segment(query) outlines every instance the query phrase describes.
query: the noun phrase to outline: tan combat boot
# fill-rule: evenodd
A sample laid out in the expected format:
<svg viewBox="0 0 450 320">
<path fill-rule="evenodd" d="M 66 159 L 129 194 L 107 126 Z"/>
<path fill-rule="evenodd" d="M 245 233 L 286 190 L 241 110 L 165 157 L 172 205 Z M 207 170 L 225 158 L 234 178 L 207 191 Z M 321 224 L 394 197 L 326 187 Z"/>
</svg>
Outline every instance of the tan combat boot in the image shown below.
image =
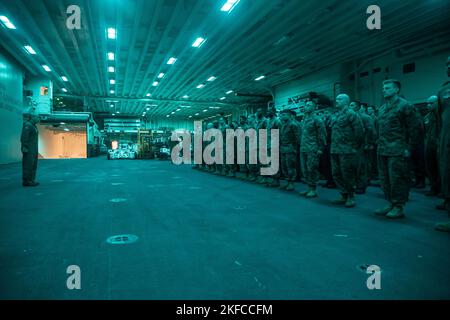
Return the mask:
<svg viewBox="0 0 450 320">
<path fill-rule="evenodd" d="M 355 206 L 355 201 L 354 196 L 353 194 L 349 194 L 345 203 L 345 207 L 350 208 Z"/>
<path fill-rule="evenodd" d="M 392 204 L 390 204 L 386 207 L 381 209 L 379 209 L 375 211 L 375 215 L 382 216 L 386 216 L 393 208 Z"/>
<path fill-rule="evenodd" d="M 295 189 L 294 185 L 292 181 L 289 181 L 288 184 L 289 185 L 287 185 L 285 190 L 288 191 L 293 191 Z"/>
<path fill-rule="evenodd" d="M 390 212 L 386 214 L 386 217 L 390 219 L 396 219 L 403 218 L 404 216 L 403 209 L 403 205 L 395 205 Z"/>
<path fill-rule="evenodd" d="M 314 187 L 310 187 L 310 189 L 305 196 L 307 197 L 305 198 L 313 198 L 317 197 L 316 188 Z"/>
<path fill-rule="evenodd" d="M 435 230 L 445 232 L 450 232 L 450 221 L 448 222 L 443 222 L 436 224 L 435 229 Z"/>
<path fill-rule="evenodd" d="M 341 197 L 337 199 L 333 200 L 332 201 L 333 204 L 340 205 L 344 205 L 347 201 L 347 196 L 348 198 L 347 194 L 341 194 Z"/>
</svg>

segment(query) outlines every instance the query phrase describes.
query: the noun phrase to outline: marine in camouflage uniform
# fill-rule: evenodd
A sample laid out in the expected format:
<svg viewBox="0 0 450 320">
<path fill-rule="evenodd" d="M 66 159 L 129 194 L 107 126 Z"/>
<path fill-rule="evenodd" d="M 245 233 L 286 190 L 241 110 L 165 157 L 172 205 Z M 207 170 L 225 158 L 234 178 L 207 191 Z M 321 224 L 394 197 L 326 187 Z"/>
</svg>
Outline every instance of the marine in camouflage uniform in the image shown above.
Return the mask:
<svg viewBox="0 0 450 320">
<path fill-rule="evenodd" d="M 366 114 L 359 101 L 354 101 L 350 104 L 350 108 L 359 115 L 362 121 L 364 128 L 364 133 L 363 144 L 359 150 L 358 159 L 358 168 L 356 178 L 356 194 L 363 194 L 365 193 L 370 181 L 370 167 L 369 154 L 370 150 L 374 147 L 376 137 L 374 125 L 372 118 Z"/>
<path fill-rule="evenodd" d="M 401 85 L 399 81 L 395 80 L 385 80 L 383 83 L 383 94 L 386 101 L 384 105 L 380 107 L 378 117 L 378 167 L 381 187 L 389 204 L 387 207 L 376 211 L 376 215 L 382 215 L 392 219 L 400 218 L 404 216 L 403 210 L 409 196 L 410 184 L 410 172 L 409 159 L 414 145 L 417 145 L 418 137 L 417 131 L 420 125 L 417 120 L 417 115 L 413 106 L 407 101 L 399 96 Z"/>
<path fill-rule="evenodd" d="M 364 132 L 362 121 L 358 114 L 351 110 L 349 106 L 350 100 L 348 95 L 341 94 L 336 97 L 336 106 L 340 111 L 331 119 L 331 157 L 333 178 L 341 194 L 340 198 L 332 201 L 335 204 L 343 204 L 347 207 L 355 207 L 354 195 L 356 182 L 356 173 L 358 166 L 358 151 L 361 147 L 363 142 Z"/>
<path fill-rule="evenodd" d="M 249 140 L 250 139 L 246 138 L 246 161 L 248 173 L 248 177 L 246 180 L 253 182 L 256 181 L 258 174 L 259 167 L 258 164 L 250 164 L 250 147 Z M 251 129 L 257 130 L 258 126 L 258 124 L 256 118 L 256 114 L 252 114 L 248 116 L 248 121 L 246 130 Z"/>
<path fill-rule="evenodd" d="M 22 183 L 24 187 L 34 187 L 40 184 L 34 180 L 36 180 L 36 176 L 38 160 L 38 130 L 36 125 L 39 121 L 39 117 L 35 115 L 30 112 L 26 112 L 23 116 L 24 120 L 23 125 L 21 136 L 21 151 L 23 155 L 22 162 Z"/>
<path fill-rule="evenodd" d="M 222 150 L 223 164 L 216 164 L 216 170 L 214 174 L 221 175 L 227 175 L 229 170 L 229 166 L 226 163 L 226 131 L 229 127 L 223 117 L 221 117 L 218 121 L 218 129 L 221 131 L 223 140 Z"/>
<path fill-rule="evenodd" d="M 326 129 L 323 120 L 314 113 L 317 107 L 315 101 L 308 101 L 306 104 L 304 117 L 301 123 L 300 130 L 300 154 L 301 170 L 304 180 L 308 185 L 308 190 L 307 190 L 299 194 L 305 196 L 308 198 L 312 198 L 317 197 L 316 188 L 319 178 L 319 161 L 326 144 Z"/>
<path fill-rule="evenodd" d="M 439 164 L 438 159 L 438 133 L 437 129 L 438 119 L 438 96 L 432 96 L 427 100 L 427 104 L 428 114 L 424 117 L 425 139 L 425 165 L 426 173 L 431 185 L 430 190 L 425 194 L 428 196 L 435 196 L 439 194 L 440 190 Z"/>
<path fill-rule="evenodd" d="M 295 189 L 294 182 L 296 178 L 297 172 L 296 168 L 297 164 L 297 146 L 299 143 L 298 139 L 299 135 L 299 128 L 297 124 L 293 122 L 293 118 L 295 115 L 295 111 L 284 109 L 286 110 L 281 111 L 281 120 L 282 124 L 280 132 L 280 159 L 282 171 L 283 176 L 287 179 L 287 185 L 279 187 L 288 191 L 292 191 Z"/>
<path fill-rule="evenodd" d="M 238 171 L 237 156 L 237 139 L 235 136 L 233 145 L 234 147 L 234 153 L 233 164 L 229 164 L 227 165 L 228 171 L 228 175 L 226 176 L 234 178 L 236 177 L 236 172 Z M 239 128 L 239 124 L 235 121 L 231 121 L 233 122 L 229 125 L 229 129 L 235 130 Z M 226 137 L 225 139 L 225 144 L 226 142 Z"/>
<path fill-rule="evenodd" d="M 276 109 L 273 107 L 268 110 L 267 117 L 267 151 L 268 157 L 271 157 L 271 131 L 272 129 L 276 129 L 280 130 L 282 125 L 282 123 L 276 113 Z M 280 173 L 280 169 L 275 175 L 271 176 L 266 179 L 267 186 L 272 187 L 279 187 L 280 185 L 279 179 L 281 174 Z M 269 167 L 269 165 L 266 166 Z"/>
<path fill-rule="evenodd" d="M 214 163 L 212 164 L 207 164 L 206 167 L 208 172 L 215 172 L 216 168 L 216 164 Z M 212 123 L 208 123 L 206 130 L 213 129 L 217 129 L 217 125 L 218 125 L 216 121 Z M 216 151 L 214 150 L 211 154 L 212 157 L 214 157 Z M 213 143 L 215 138 L 216 137 L 212 137 L 211 142 L 209 143 Z M 207 144 L 205 143 L 203 143 L 204 149 L 206 148 Z"/>
<path fill-rule="evenodd" d="M 239 172 L 243 174 L 242 179 L 248 179 L 249 175 L 247 164 L 248 158 L 247 139 L 246 137 L 245 144 L 245 160 L 244 164 L 238 164 Z M 237 125 L 237 129 L 241 129 L 245 132 L 248 128 L 247 117 L 242 115 L 240 117 L 239 124 Z"/>
<path fill-rule="evenodd" d="M 445 201 L 439 206 L 442 209 L 446 209 L 450 214 L 450 81 L 447 81 L 440 90 L 438 94 L 439 124 L 439 128 L 440 134 L 438 147 L 440 175 L 441 179 L 441 191 Z M 450 232 L 450 222 L 441 222 L 436 225 L 436 230 L 446 232 Z M 449 56 L 446 63 L 447 69 L 447 74 L 450 78 L 450 56 Z"/>
<path fill-rule="evenodd" d="M 257 132 L 258 150 L 258 159 L 259 159 L 259 130 L 262 129 L 267 129 L 268 124 L 268 120 L 266 117 L 262 108 L 259 108 L 256 113 L 256 121 L 257 123 L 256 128 Z M 261 164 L 259 160 L 258 163 L 256 166 L 256 171 L 257 177 L 256 182 L 260 184 L 264 184 L 266 183 L 266 179 L 265 177 L 260 175 L 262 164 Z"/>
</svg>

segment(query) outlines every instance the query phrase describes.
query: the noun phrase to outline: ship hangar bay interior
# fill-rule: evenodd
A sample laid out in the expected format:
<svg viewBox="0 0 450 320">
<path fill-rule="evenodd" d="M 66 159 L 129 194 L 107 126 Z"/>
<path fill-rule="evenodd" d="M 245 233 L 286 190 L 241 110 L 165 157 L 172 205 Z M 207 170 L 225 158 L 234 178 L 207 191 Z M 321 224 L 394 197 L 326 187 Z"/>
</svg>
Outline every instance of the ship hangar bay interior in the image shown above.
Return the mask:
<svg viewBox="0 0 450 320">
<path fill-rule="evenodd" d="M 430 159 L 424 152 L 430 141 L 427 119 L 441 111 L 432 107 L 449 99 L 437 95 L 449 76 L 447 58 L 450 54 L 449 1 L 378 1 L 373 7 L 371 1 L 215 0 L 112 0 L 2 0 L 0 4 L 0 299 L 9 299 L 351 299 L 450 299 L 449 211 L 437 209 L 446 196 L 429 170 L 436 168 L 441 152 Z M 409 155 L 402 156 L 404 167 L 389 168 L 390 177 L 406 188 L 407 200 L 400 209 L 392 204 L 387 215 L 373 213 L 389 204 L 381 158 L 386 134 L 386 108 L 394 96 L 417 122 L 400 122 L 418 139 Z M 217 155 L 227 156 L 231 148 L 219 149 L 222 132 L 255 129 L 258 148 L 243 146 L 244 161 L 219 163 Z M 361 126 L 360 134 L 348 134 L 341 144 L 359 143 L 349 160 L 338 162 L 333 150 L 350 126 Z M 270 129 L 272 164 L 259 162 L 262 150 L 260 129 Z M 306 153 L 303 144 L 317 138 L 319 144 Z M 317 130 L 308 132 L 307 119 L 314 119 Z M 276 162 L 276 170 L 269 174 L 262 173 Z M 249 163 L 250 153 L 258 154 L 256 163 Z M 333 120 L 351 116 L 352 122 Z M 406 183 L 395 175 L 406 174 Z M 208 141 L 207 130 L 215 137 Z"/>
</svg>

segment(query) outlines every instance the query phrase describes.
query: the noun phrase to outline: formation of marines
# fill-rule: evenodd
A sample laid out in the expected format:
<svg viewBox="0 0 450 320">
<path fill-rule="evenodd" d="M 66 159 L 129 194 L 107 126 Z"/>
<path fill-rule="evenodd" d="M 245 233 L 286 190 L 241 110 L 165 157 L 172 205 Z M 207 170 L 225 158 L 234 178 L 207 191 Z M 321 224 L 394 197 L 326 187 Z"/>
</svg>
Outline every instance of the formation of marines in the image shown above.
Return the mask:
<svg viewBox="0 0 450 320">
<path fill-rule="evenodd" d="M 246 143 L 246 164 L 237 165 L 201 164 L 193 167 L 220 175 L 235 177 L 238 171 L 241 179 L 294 192 L 294 181 L 302 181 L 309 187 L 299 193 L 301 197 L 312 198 L 318 197 L 317 188 L 320 177 L 327 179 L 326 187 L 337 187 L 340 196 L 331 203 L 349 208 L 356 206 L 355 194 L 363 194 L 377 175 L 387 203 L 387 207 L 376 210 L 375 214 L 391 219 L 396 219 L 405 217 L 404 209 L 409 197 L 410 188 L 424 183 L 415 171 L 420 166 L 414 165 L 414 154 L 422 149 L 426 175 L 431 184 L 426 196 L 440 196 L 445 200 L 436 208 L 450 212 L 450 82 L 445 83 L 437 96 L 431 96 L 427 102 L 427 111 L 424 118 L 415 106 L 401 96 L 401 83 L 395 79 L 384 80 L 382 90 L 385 102 L 380 108 L 363 105 L 358 101 L 353 100 L 346 94 L 339 94 L 335 100 L 335 107 L 330 109 L 319 109 L 316 99 L 307 100 L 301 117 L 292 109 L 283 108 L 278 115 L 275 107 L 269 107 L 265 113 L 262 108 L 247 116 L 240 116 L 239 122 L 228 123 L 222 118 L 206 125 L 204 129 L 215 128 L 223 132 L 227 129 L 268 129 L 267 147 L 269 156 L 271 147 L 270 129 L 279 129 L 279 140 L 280 170 L 274 176 L 263 176 L 259 174 L 261 165 L 249 163 L 248 143 Z M 437 230 L 450 232 L 450 222 L 443 222 L 436 225 Z M 450 78 L 450 56 L 447 62 L 447 73 Z M 287 183 L 282 184 L 282 177 Z"/>
</svg>

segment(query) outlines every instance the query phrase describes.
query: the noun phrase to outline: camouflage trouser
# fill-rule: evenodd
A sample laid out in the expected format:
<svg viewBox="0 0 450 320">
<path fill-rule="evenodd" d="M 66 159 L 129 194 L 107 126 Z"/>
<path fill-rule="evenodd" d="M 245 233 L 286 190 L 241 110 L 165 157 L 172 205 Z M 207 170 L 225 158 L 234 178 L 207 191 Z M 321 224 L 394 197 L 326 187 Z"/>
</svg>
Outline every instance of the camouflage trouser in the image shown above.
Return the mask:
<svg viewBox="0 0 450 320">
<path fill-rule="evenodd" d="M 369 158 L 369 151 L 367 150 L 360 150 L 359 154 L 358 155 L 358 167 L 356 177 L 356 184 L 357 188 L 366 189 L 369 183 L 369 175 L 370 171 Z"/>
<path fill-rule="evenodd" d="M 303 176 L 304 181 L 311 187 L 315 187 L 317 185 L 319 178 L 319 161 L 320 159 L 318 154 L 313 152 L 300 152 L 301 171 Z"/>
<path fill-rule="evenodd" d="M 425 164 L 426 174 L 430 182 L 431 186 L 431 190 L 437 193 L 440 191 L 440 184 L 439 167 L 437 147 L 435 144 L 429 143 L 425 143 Z"/>
<path fill-rule="evenodd" d="M 249 173 L 250 176 L 257 177 L 259 174 L 259 165 L 257 164 L 247 164 L 247 169 Z"/>
<path fill-rule="evenodd" d="M 410 185 L 410 172 L 409 159 L 402 156 L 386 156 L 378 155 L 378 168 L 381 187 L 384 192 L 386 199 L 394 205 L 404 205 L 408 200 Z"/>
<path fill-rule="evenodd" d="M 331 154 L 331 159 L 333 180 L 342 194 L 353 194 L 355 190 L 356 180 L 356 173 L 358 166 L 358 154 L 354 153 L 355 154 Z"/>
<path fill-rule="evenodd" d="M 295 181 L 297 174 L 297 169 L 296 171 L 297 163 L 297 154 L 295 153 L 281 153 L 280 156 L 281 167 L 283 176 L 290 182 L 291 182 Z"/>
<path fill-rule="evenodd" d="M 377 150 L 375 145 L 373 148 L 368 150 L 369 166 L 369 178 L 372 179 L 376 179 L 378 176 L 378 169 Z"/>
<path fill-rule="evenodd" d="M 24 183 L 30 183 L 35 181 L 38 161 L 38 154 L 36 153 L 23 153 L 22 164 L 22 169 L 23 174 L 22 177 Z"/>
<path fill-rule="evenodd" d="M 442 129 L 447 134 L 442 133 L 441 138 L 439 150 L 439 170 L 441 178 L 441 189 L 442 195 L 448 202 L 450 199 L 450 139 L 449 128 Z"/>
<path fill-rule="evenodd" d="M 278 172 L 273 175 L 266 175 L 262 177 L 264 177 L 276 179 L 280 179 L 281 175 L 281 168 L 279 168 Z M 262 164 L 259 166 L 262 168 L 270 168 L 271 166 L 271 164 L 264 165 Z M 269 147 L 267 150 L 267 156 L 268 158 L 271 157 L 271 150 Z M 273 159 L 270 160 L 273 161 Z M 279 160 L 280 162 L 280 159 Z"/>
</svg>

